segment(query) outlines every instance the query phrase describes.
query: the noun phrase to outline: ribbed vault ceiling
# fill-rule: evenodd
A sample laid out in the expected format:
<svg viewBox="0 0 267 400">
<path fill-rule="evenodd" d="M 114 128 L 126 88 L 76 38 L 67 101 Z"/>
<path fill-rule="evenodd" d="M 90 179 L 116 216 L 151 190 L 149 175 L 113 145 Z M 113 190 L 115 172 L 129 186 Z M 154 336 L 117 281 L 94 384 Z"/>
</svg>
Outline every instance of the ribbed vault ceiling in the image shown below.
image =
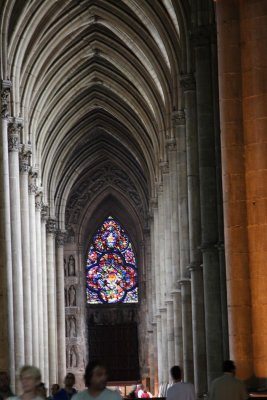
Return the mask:
<svg viewBox="0 0 267 400">
<path fill-rule="evenodd" d="M 187 1 L 165 0 L 28 0 L 7 0 L 2 3 L 1 31 L 3 40 L 1 47 L 1 79 L 10 79 L 12 83 L 11 111 L 13 116 L 20 116 L 24 119 L 23 142 L 32 144 L 32 163 L 39 168 L 45 199 L 49 204 L 51 213 L 60 217 L 62 226 L 65 222 L 65 209 L 80 186 L 86 181 L 89 185 L 99 167 L 125 171 L 128 181 L 134 186 L 143 208 L 147 210 L 149 197 L 153 196 L 154 184 L 159 178 L 159 163 L 165 160 L 165 139 L 172 137 L 171 113 L 179 108 L 179 72 L 188 72 L 187 38 L 189 9 Z M 113 182 L 109 186 L 120 194 L 118 186 Z M 133 199 L 128 198 L 129 204 L 134 204 Z"/>
</svg>

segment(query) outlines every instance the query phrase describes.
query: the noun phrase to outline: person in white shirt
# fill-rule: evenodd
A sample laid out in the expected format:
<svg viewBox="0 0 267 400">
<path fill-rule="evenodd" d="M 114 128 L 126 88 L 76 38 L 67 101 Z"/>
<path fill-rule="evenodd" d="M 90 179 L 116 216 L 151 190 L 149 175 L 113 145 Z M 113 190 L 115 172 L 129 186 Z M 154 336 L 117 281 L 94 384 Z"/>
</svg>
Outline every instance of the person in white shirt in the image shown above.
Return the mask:
<svg viewBox="0 0 267 400">
<path fill-rule="evenodd" d="M 137 394 L 138 398 L 141 398 L 144 392 L 143 388 L 144 390 L 144 388 L 143 384 L 139 384 L 138 386 L 137 384 Z"/>
<path fill-rule="evenodd" d="M 107 370 L 105 366 L 97 361 L 92 361 L 87 364 L 85 371 L 84 379 L 87 389 L 80 392 L 76 394 L 72 397 L 72 400 L 121 400 L 121 396 L 115 391 L 106 388 L 108 376 L 107 375 Z"/>
<path fill-rule="evenodd" d="M 211 384 L 209 395 L 209 400 L 222 400 L 226 399 L 237 400 L 244 400 L 248 399 L 248 394 L 246 390 L 243 382 L 235 377 L 236 370 L 236 366 L 232 360 L 225 360 L 223 363 L 223 375 L 214 380 Z"/>
<path fill-rule="evenodd" d="M 194 386 L 193 384 L 189 383 L 182 382 L 182 375 L 181 368 L 178 366 L 173 366 L 170 371 L 171 376 L 174 382 L 172 386 L 168 388 L 167 393 L 167 400 L 196 400 L 196 396 Z"/>
</svg>

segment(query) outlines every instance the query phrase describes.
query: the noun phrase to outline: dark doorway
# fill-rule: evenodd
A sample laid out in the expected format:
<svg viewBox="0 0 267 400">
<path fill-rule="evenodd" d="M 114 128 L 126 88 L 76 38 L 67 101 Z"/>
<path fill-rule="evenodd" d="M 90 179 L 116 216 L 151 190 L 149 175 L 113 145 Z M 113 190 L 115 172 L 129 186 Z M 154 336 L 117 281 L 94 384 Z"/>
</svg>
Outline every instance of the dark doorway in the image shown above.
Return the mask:
<svg viewBox="0 0 267 400">
<path fill-rule="evenodd" d="M 116 323 L 114 319 L 112 324 L 109 322 L 91 323 L 89 318 L 88 326 L 89 360 L 98 359 L 107 366 L 109 373 L 109 382 L 123 382 L 138 381 L 140 377 L 139 370 L 138 347 L 137 323 L 133 321 Z"/>
</svg>

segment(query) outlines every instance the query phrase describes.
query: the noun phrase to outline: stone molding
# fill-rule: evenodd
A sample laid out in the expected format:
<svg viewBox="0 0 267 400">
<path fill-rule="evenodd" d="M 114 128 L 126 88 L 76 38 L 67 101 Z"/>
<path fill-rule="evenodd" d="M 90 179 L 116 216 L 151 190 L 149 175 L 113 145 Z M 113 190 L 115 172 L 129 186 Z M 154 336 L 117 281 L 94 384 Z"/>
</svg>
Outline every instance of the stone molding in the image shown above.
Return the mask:
<svg viewBox="0 0 267 400">
<path fill-rule="evenodd" d="M 69 198 L 66 209 L 66 226 L 78 223 L 81 213 L 85 206 L 94 196 L 97 193 L 105 187 L 111 185 L 117 188 L 124 193 L 128 193 L 128 197 L 144 219 L 145 219 L 145 206 L 137 187 L 135 183 L 128 175 L 125 171 L 116 165 L 105 165 L 94 172 L 90 178 L 81 183 L 79 187 L 73 192 Z"/>
<path fill-rule="evenodd" d="M 185 125 L 186 118 L 185 120 L 185 114 L 184 110 L 179 110 L 172 113 L 172 119 L 174 127 Z"/>
<path fill-rule="evenodd" d="M 8 99 L 12 85 L 11 81 L 7 80 L 2 80 L 1 83 L 1 115 L 3 119 L 7 119 L 9 114 L 8 113 Z"/>
<path fill-rule="evenodd" d="M 201 263 L 193 262 L 189 264 L 187 268 L 189 272 L 202 271 L 203 269 L 203 264 Z"/>
<path fill-rule="evenodd" d="M 182 279 L 178 281 L 179 285 L 182 286 L 184 285 L 185 286 L 191 285 L 191 280 L 189 279 Z"/>
</svg>

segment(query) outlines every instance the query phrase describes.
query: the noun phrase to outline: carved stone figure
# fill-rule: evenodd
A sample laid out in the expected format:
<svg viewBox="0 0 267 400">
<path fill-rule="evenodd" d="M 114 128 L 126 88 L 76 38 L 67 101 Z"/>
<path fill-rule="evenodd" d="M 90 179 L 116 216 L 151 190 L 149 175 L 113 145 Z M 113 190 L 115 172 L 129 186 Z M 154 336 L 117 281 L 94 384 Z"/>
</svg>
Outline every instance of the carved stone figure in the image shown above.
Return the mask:
<svg viewBox="0 0 267 400">
<path fill-rule="evenodd" d="M 72 255 L 69 257 L 68 268 L 68 276 L 76 276 L 75 267 L 75 260 L 73 256 Z"/>
<path fill-rule="evenodd" d="M 73 316 L 69 318 L 69 337 L 75 337 L 77 336 L 76 325 L 76 320 L 74 316 Z"/>
<path fill-rule="evenodd" d="M 64 257 L 64 276 L 68 276 L 68 273 L 66 260 Z"/>
<path fill-rule="evenodd" d="M 66 288 L 65 291 L 65 307 L 68 307 L 69 303 L 68 305 L 68 293 Z"/>
<path fill-rule="evenodd" d="M 69 294 L 68 299 L 69 297 L 69 303 L 68 303 L 70 307 L 72 307 L 76 306 L 76 291 L 73 285 L 71 285 L 69 289 Z"/>
<path fill-rule="evenodd" d="M 76 350 L 74 346 L 72 346 L 70 350 L 70 367 L 75 368 L 78 366 L 78 358 Z"/>
</svg>

